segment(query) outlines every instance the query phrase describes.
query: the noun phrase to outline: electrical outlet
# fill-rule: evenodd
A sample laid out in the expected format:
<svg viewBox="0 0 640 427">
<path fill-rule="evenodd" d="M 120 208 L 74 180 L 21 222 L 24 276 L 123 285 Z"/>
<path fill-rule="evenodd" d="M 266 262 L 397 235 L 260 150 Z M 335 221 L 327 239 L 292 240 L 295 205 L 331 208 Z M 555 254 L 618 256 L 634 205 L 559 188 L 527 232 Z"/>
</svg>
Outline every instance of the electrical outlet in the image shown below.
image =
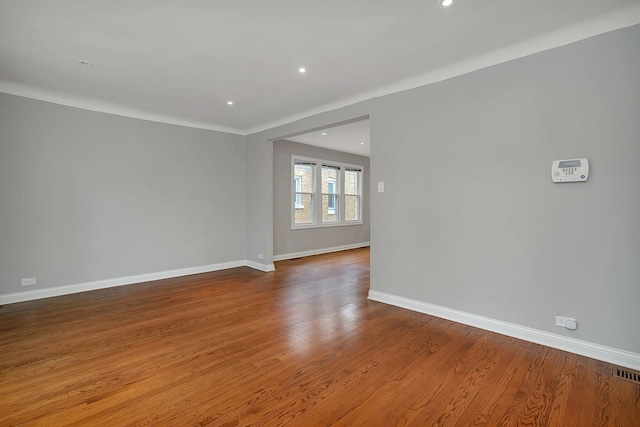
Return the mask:
<svg viewBox="0 0 640 427">
<path fill-rule="evenodd" d="M 556 326 L 563 327 L 565 327 L 567 318 L 557 315 L 556 314 L 555 321 Z"/>
<path fill-rule="evenodd" d="M 264 259 L 264 255 L 262 254 L 258 254 L 258 258 L 261 260 Z"/>
<path fill-rule="evenodd" d="M 571 324 L 575 325 L 577 321 L 573 318 L 565 317 L 557 315 L 556 316 L 556 326 L 563 327 L 567 327 L 567 323 L 568 321 L 571 326 Z"/>
<path fill-rule="evenodd" d="M 36 285 L 36 278 L 23 278 L 21 281 L 21 285 L 24 286 L 29 286 Z"/>
</svg>

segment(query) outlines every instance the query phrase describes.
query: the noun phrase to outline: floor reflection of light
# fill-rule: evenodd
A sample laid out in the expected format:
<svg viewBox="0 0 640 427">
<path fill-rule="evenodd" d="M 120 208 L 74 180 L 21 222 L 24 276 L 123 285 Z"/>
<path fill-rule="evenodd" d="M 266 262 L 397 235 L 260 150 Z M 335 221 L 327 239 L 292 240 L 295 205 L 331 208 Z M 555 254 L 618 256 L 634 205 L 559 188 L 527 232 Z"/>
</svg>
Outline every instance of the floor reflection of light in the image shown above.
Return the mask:
<svg viewBox="0 0 640 427">
<path fill-rule="evenodd" d="M 288 339 L 290 347 L 295 351 L 299 353 L 306 352 L 311 345 L 311 334 L 308 328 L 304 326 L 294 326 L 290 328 L 289 333 Z"/>
<path fill-rule="evenodd" d="M 359 319 L 357 305 L 354 303 L 350 303 L 340 308 L 338 312 L 331 311 L 330 302 L 322 299 L 302 304 L 295 308 L 288 331 L 288 341 L 292 349 L 297 352 L 307 352 L 313 347 L 326 345 L 337 340 L 344 340 L 356 337 L 359 329 Z"/>
<path fill-rule="evenodd" d="M 341 309 L 341 313 L 344 320 L 350 322 L 355 322 L 360 319 L 358 315 L 359 311 L 355 303 L 351 303 Z"/>
<path fill-rule="evenodd" d="M 316 271 L 302 271 L 288 277 L 290 282 L 296 283 L 299 277 L 301 286 L 284 286 L 278 303 L 287 306 L 286 329 L 285 335 L 291 349 L 296 352 L 306 352 L 339 340 L 348 340 L 356 336 L 359 329 L 360 315 L 358 304 L 362 296 L 358 286 L 360 279 L 358 272 L 345 274 L 337 278 L 333 277 L 305 283 L 306 276 L 312 273 L 317 274 Z"/>
<path fill-rule="evenodd" d="M 330 314 L 323 318 L 323 320 L 320 324 L 323 333 L 322 333 L 321 337 L 322 342 L 327 342 L 334 338 L 337 334 L 336 316 Z"/>
</svg>

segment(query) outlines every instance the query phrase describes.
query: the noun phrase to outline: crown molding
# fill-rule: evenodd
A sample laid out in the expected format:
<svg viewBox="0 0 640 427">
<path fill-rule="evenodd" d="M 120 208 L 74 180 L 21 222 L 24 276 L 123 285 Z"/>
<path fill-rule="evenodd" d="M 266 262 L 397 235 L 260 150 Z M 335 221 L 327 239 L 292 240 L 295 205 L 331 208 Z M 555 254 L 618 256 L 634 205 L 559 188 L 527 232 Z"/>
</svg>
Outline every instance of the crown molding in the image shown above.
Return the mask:
<svg viewBox="0 0 640 427">
<path fill-rule="evenodd" d="M 144 110 L 106 102 L 94 99 L 75 97 L 70 96 L 43 89 L 0 80 L 0 92 L 22 97 L 53 103 L 70 107 L 137 119 L 174 125 L 241 135 L 246 135 L 245 132 L 239 129 L 208 123 L 185 120 L 173 116 L 161 114 Z"/>
</svg>

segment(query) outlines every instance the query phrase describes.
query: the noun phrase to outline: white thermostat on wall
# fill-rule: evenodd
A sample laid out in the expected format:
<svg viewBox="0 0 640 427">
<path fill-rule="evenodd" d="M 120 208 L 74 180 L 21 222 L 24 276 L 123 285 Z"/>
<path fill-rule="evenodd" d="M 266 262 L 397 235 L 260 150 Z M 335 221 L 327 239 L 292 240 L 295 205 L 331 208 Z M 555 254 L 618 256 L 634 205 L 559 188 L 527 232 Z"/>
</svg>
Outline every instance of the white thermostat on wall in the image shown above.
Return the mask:
<svg viewBox="0 0 640 427">
<path fill-rule="evenodd" d="M 587 181 L 589 173 L 589 166 L 588 159 L 584 158 L 577 159 L 557 160 L 553 162 L 551 170 L 552 181 L 557 183 L 562 182 L 582 182 Z"/>
</svg>

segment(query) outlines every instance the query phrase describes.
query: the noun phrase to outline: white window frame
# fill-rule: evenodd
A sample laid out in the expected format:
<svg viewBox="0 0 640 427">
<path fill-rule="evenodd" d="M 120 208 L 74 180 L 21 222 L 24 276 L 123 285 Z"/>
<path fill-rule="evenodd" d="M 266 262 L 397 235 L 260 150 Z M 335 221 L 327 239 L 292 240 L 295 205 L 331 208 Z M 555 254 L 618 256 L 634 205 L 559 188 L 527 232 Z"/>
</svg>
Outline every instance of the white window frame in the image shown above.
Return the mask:
<svg viewBox="0 0 640 427">
<path fill-rule="evenodd" d="M 290 185 L 291 196 L 290 203 L 291 229 L 301 229 L 344 226 L 359 225 L 363 224 L 364 197 L 363 192 L 363 183 L 365 170 L 364 166 L 294 155 L 291 155 L 291 162 Z M 294 184 L 296 178 L 295 171 L 295 162 L 313 163 L 312 179 L 313 185 L 312 199 L 314 199 L 312 216 L 313 222 L 309 223 L 299 224 L 295 224 L 295 211 L 298 207 L 296 200 L 296 194 Z M 337 201 L 338 208 L 334 211 L 338 216 L 337 220 L 333 222 L 322 222 L 322 195 L 327 193 L 322 193 L 322 165 L 334 167 L 338 168 L 338 176 L 335 183 L 336 187 Z M 360 171 L 360 178 L 358 182 L 359 209 L 358 220 L 345 220 L 345 208 L 339 208 L 345 206 L 345 196 L 344 192 L 345 184 L 345 169 L 356 169 Z"/>
<path fill-rule="evenodd" d="M 293 178 L 294 186 L 295 210 L 296 209 L 302 209 L 305 207 L 302 203 L 302 195 L 300 194 L 295 194 L 301 192 L 302 184 L 302 178 L 303 177 L 294 175 L 294 180 Z"/>
</svg>

